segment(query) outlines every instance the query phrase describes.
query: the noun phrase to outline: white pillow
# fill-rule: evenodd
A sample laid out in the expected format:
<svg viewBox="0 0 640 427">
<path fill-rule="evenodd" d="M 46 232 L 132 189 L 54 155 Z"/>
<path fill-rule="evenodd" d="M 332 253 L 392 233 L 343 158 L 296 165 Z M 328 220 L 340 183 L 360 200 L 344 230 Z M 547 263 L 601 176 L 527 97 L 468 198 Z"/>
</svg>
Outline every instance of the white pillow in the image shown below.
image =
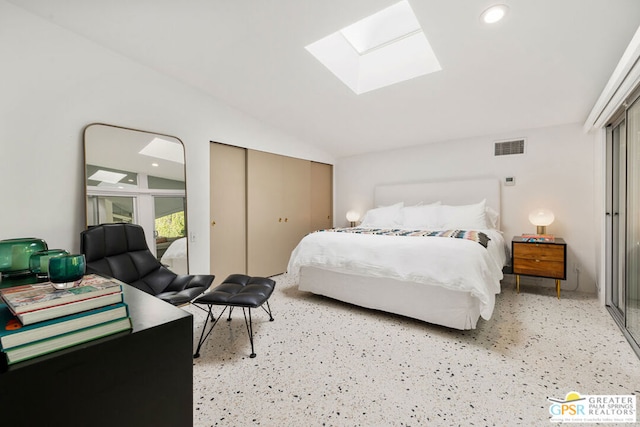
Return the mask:
<svg viewBox="0 0 640 427">
<path fill-rule="evenodd" d="M 476 204 L 458 206 L 442 205 L 441 207 L 441 211 L 443 223 L 442 225 L 444 229 L 478 230 L 487 229 L 487 224 L 485 210 L 486 199 Z"/>
<path fill-rule="evenodd" d="M 401 202 L 393 205 L 371 209 L 367 211 L 360 225 L 361 227 L 380 228 L 397 227 L 401 225 L 402 217 L 402 209 L 405 203 Z"/>
<path fill-rule="evenodd" d="M 498 229 L 499 217 L 499 213 L 490 207 L 488 205 L 485 210 L 487 227 L 491 229 Z"/>
<path fill-rule="evenodd" d="M 441 229 L 441 214 L 440 216 L 441 209 L 440 202 L 436 202 L 436 203 L 428 205 L 404 207 L 402 210 L 403 218 L 402 226 L 406 228 L 417 229 L 423 229 L 436 230 Z"/>
</svg>

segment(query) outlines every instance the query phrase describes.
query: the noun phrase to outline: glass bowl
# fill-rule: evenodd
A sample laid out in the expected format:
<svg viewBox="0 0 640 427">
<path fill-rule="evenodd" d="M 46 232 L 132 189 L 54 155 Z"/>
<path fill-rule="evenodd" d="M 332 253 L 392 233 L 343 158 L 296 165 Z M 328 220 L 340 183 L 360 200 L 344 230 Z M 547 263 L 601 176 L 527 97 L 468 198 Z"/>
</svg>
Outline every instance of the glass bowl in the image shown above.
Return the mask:
<svg viewBox="0 0 640 427">
<path fill-rule="evenodd" d="M 49 262 L 50 258 L 56 257 L 64 255 L 69 255 L 68 251 L 61 249 L 51 249 L 47 250 L 34 252 L 30 257 L 29 262 L 29 268 L 31 272 L 35 274 L 38 279 L 47 279 L 49 276 L 48 272 L 49 266 Z"/>
<path fill-rule="evenodd" d="M 35 252 L 47 250 L 48 246 L 44 240 L 37 238 L 17 238 L 13 239 L 0 240 L 0 275 L 8 277 L 30 274 L 30 256 Z"/>
<path fill-rule="evenodd" d="M 80 283 L 86 271 L 86 267 L 85 256 L 82 254 L 70 254 L 50 258 L 48 267 L 49 273 L 49 279 L 55 289 L 66 289 L 74 287 Z"/>
</svg>

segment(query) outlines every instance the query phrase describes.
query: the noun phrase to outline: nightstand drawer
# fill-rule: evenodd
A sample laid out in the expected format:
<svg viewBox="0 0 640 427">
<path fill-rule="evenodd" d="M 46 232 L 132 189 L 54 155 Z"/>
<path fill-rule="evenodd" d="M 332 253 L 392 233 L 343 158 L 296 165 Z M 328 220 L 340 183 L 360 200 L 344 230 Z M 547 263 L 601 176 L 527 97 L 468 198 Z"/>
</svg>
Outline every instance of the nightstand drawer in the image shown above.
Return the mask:
<svg viewBox="0 0 640 427">
<path fill-rule="evenodd" d="M 514 264 L 516 259 L 528 259 L 542 261 L 549 261 L 564 262 L 565 256 L 565 247 L 562 245 L 539 243 L 513 243 L 513 250 Z"/>
<path fill-rule="evenodd" d="M 565 266 L 562 258 L 558 261 L 547 261 L 539 259 L 525 258 L 518 258 L 514 257 L 513 262 L 513 273 L 525 275 L 546 277 L 551 278 L 564 279 L 565 271 Z"/>
</svg>

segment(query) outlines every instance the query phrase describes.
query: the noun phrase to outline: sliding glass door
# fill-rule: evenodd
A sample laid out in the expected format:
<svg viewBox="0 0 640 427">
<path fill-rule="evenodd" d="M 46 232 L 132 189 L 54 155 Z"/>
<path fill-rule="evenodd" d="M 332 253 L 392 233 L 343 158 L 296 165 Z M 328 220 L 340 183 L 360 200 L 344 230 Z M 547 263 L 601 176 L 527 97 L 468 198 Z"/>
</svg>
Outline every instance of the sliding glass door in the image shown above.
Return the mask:
<svg viewBox="0 0 640 427">
<path fill-rule="evenodd" d="M 632 103 L 607 129 L 607 147 L 606 242 L 607 304 L 614 318 L 623 329 L 636 351 L 640 350 L 640 99 Z"/>
<path fill-rule="evenodd" d="M 134 197 L 122 196 L 98 195 L 89 195 L 87 198 L 87 224 L 88 226 L 106 223 L 122 222 L 127 223 L 136 223 Z"/>
<path fill-rule="evenodd" d="M 627 111 L 627 180 L 626 205 L 627 209 L 626 216 L 626 266 L 625 295 L 626 307 L 625 312 L 626 328 L 636 342 L 640 344 L 640 101 L 636 100 Z"/>
</svg>

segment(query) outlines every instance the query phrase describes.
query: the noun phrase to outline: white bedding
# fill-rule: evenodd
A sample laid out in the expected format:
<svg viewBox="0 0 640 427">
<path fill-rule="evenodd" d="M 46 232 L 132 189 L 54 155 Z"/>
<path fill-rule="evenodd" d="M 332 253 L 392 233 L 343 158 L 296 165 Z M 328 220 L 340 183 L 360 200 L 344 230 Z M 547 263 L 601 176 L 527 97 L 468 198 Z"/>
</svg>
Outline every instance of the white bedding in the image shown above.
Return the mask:
<svg viewBox="0 0 640 427">
<path fill-rule="evenodd" d="M 161 263 L 165 265 L 176 274 L 188 274 L 187 259 L 187 239 L 185 237 L 174 240 L 170 245 L 162 256 L 161 259 Z"/>
<path fill-rule="evenodd" d="M 369 277 L 382 277 L 440 287 L 452 290 L 468 292 L 479 300 L 480 314 L 487 321 L 491 316 L 494 308 L 495 294 L 499 293 L 503 267 L 506 261 L 505 245 L 503 237 L 498 230 L 483 230 L 491 239 L 487 248 L 474 241 L 464 239 L 443 237 L 401 236 L 383 236 L 379 235 L 324 232 L 312 233 L 304 237 L 292 253 L 287 270 L 297 280 L 300 274 L 300 269 L 305 266 Z"/>
</svg>

